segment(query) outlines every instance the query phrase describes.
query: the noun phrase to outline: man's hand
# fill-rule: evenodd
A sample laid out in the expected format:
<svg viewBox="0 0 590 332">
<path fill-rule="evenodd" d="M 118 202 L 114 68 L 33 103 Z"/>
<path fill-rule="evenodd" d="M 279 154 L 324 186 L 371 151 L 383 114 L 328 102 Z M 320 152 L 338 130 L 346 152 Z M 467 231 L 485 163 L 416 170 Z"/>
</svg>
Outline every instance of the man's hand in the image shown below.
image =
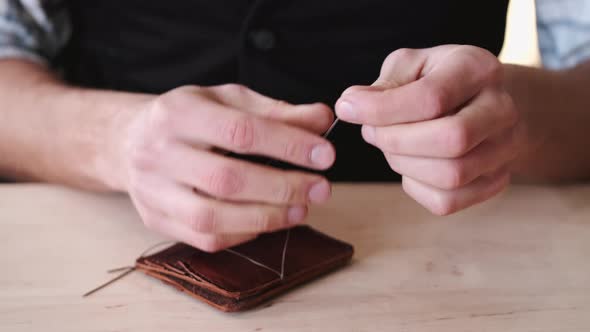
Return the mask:
<svg viewBox="0 0 590 332">
<path fill-rule="evenodd" d="M 519 150 L 518 117 L 512 99 L 502 86 L 502 66 L 494 55 L 482 49 L 470 46 L 449 45 L 419 50 L 403 49 L 393 52 L 385 61 L 378 79 L 372 86 L 355 86 L 346 90 L 336 104 L 337 115 L 342 120 L 363 125 L 362 134 L 366 141 L 382 150 L 391 168 L 403 176 L 403 188 L 408 194 L 435 214 L 446 215 L 490 198 L 507 186 L 510 176 L 508 166 L 517 156 Z"/>
<path fill-rule="evenodd" d="M 222 151 L 265 156 L 313 169 L 327 169 L 335 160 L 335 151 L 331 144 L 319 135 L 329 127 L 333 117 L 329 108 L 321 104 L 295 106 L 265 97 L 237 84 L 213 87 L 182 87 L 149 101 L 130 120 L 123 138 L 121 155 L 126 171 L 126 187 L 146 226 L 174 238 L 206 251 L 216 251 L 251 239 L 262 233 L 290 227 L 302 222 L 306 216 L 308 203 L 324 203 L 331 195 L 329 182 L 320 176 L 293 171 L 285 171 L 228 157 Z"/>
</svg>

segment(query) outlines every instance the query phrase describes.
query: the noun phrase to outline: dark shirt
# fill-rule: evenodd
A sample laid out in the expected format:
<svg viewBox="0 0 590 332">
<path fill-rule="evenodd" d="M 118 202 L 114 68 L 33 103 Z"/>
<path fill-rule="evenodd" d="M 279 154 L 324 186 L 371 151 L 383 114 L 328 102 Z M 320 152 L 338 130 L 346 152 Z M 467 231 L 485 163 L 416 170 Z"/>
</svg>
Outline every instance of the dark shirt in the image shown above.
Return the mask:
<svg viewBox="0 0 590 332">
<path fill-rule="evenodd" d="M 70 0 L 69 4 L 73 26 L 73 36 L 62 58 L 69 81 L 91 87 L 140 92 L 161 93 L 185 84 L 208 85 L 240 83 L 269 96 L 295 103 L 324 102 L 331 106 L 348 86 L 370 84 L 377 78 L 382 62 L 389 53 L 402 47 L 423 48 L 444 44 L 468 44 L 482 47 L 497 55 L 503 45 L 507 0 L 418 0 L 414 1 L 380 0 L 256 0 L 180 0 L 158 1 L 132 0 Z M 332 137 L 337 149 L 337 161 L 327 175 L 333 180 L 348 181 L 390 181 L 400 179 L 389 167 L 381 153 L 361 140 L 359 126 L 339 124 Z"/>
</svg>

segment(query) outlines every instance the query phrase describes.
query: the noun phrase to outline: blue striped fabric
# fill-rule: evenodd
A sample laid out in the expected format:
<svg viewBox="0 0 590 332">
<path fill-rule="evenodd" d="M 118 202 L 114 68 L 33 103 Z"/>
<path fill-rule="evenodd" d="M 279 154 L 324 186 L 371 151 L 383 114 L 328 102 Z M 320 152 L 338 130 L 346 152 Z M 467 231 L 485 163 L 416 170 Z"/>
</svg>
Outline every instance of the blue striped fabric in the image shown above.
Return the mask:
<svg viewBox="0 0 590 332">
<path fill-rule="evenodd" d="M 60 0 L 0 0 L 0 58 L 23 58 L 42 63 L 49 63 L 65 45 L 70 35 L 70 28 L 69 19 L 64 1 Z"/>
<path fill-rule="evenodd" d="M 590 58 L 590 0 L 536 0 L 539 45 L 542 56 L 544 67 L 554 69 L 570 68 L 583 61 Z"/>
</svg>

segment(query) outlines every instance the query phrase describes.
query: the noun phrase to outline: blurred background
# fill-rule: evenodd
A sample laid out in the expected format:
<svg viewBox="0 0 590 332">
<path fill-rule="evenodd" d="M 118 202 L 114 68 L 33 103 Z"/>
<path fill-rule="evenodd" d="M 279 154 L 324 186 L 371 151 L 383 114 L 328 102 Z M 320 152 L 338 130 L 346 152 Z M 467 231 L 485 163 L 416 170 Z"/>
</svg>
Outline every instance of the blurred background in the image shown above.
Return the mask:
<svg viewBox="0 0 590 332">
<path fill-rule="evenodd" d="M 509 9 L 505 44 L 499 59 L 506 63 L 510 63 L 540 66 L 540 59 L 537 40 L 535 6 L 534 0 L 511 0 Z"/>
</svg>

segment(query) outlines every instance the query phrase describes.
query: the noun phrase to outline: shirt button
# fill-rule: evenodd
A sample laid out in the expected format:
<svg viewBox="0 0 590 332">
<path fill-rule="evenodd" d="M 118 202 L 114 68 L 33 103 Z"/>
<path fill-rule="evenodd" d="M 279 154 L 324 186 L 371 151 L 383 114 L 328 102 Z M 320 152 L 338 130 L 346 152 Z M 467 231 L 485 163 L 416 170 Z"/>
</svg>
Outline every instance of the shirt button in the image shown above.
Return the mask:
<svg viewBox="0 0 590 332">
<path fill-rule="evenodd" d="M 267 29 L 258 29 L 250 32 L 249 37 L 250 41 L 255 48 L 262 51 L 268 51 L 276 47 L 276 35 L 271 31 Z"/>
</svg>

